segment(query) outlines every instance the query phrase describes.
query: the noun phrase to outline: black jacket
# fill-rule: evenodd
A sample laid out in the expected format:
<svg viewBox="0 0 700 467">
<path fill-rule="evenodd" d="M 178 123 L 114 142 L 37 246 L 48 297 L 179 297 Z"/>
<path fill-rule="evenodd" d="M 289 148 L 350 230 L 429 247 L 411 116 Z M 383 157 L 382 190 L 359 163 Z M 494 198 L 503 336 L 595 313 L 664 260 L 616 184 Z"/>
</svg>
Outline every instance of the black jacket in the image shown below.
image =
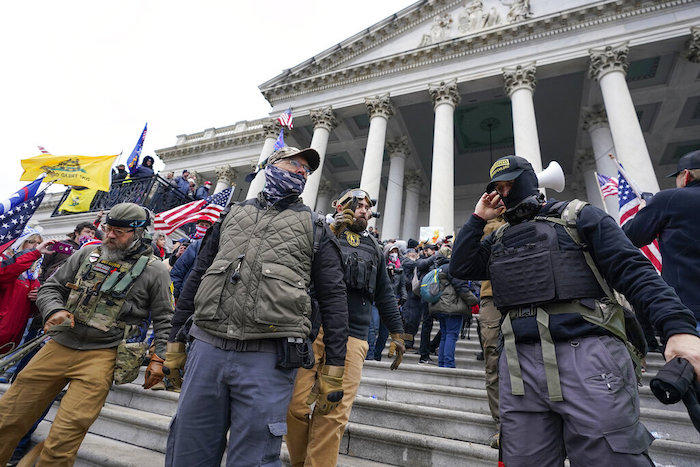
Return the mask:
<svg viewBox="0 0 700 467">
<path fill-rule="evenodd" d="M 344 366 L 348 331 L 348 311 L 341 257 L 338 242 L 328 228 L 324 225 L 319 247 L 313 259 L 311 274 L 321 315 L 321 320 L 324 330 L 324 341 L 326 353 L 326 364 L 336 366 Z M 201 278 L 213 261 L 218 251 L 220 230 L 223 216 L 209 229 L 203 239 L 194 267 L 186 280 L 180 293 L 172 323 L 173 327 L 170 336 L 169 341 L 183 340 L 177 334 L 186 321 L 194 312 L 194 300 Z M 240 203 L 253 204 L 261 210 L 265 208 L 256 197 Z M 281 200 L 277 206 L 284 208 Z"/>
<path fill-rule="evenodd" d="M 589 205 L 581 210 L 577 223 L 577 228 L 583 242 L 587 244 L 590 252 L 600 272 L 610 286 L 624 294 L 637 312 L 645 314 L 665 337 L 680 333 L 697 335 L 695 318 L 657 273 L 651 264 L 629 240 L 618 226 L 615 220 L 599 209 Z M 474 280 L 489 279 L 489 264 L 493 234 L 481 239 L 486 221 L 472 214 L 459 232 L 450 263 L 450 273 L 457 278 Z M 603 329 L 587 322 L 575 314 L 550 315 L 550 330 L 554 339 L 560 341 L 582 336 L 605 333 Z M 513 328 L 517 341 L 534 341 L 539 340 L 535 317 L 513 320 Z M 573 242 L 562 226 L 555 225 L 560 245 L 574 246 Z M 540 209 L 539 215 L 546 215 L 556 201 L 551 200 Z"/>
<path fill-rule="evenodd" d="M 674 288 L 683 303 L 694 312 L 696 319 L 700 322 L 700 283 L 697 279 L 700 275 L 700 181 L 693 181 L 684 188 L 665 190 L 658 193 L 648 202 L 647 206 L 640 211 L 622 227 L 625 233 L 635 246 L 641 247 L 650 243 L 658 236 L 662 260 L 662 276 L 669 285 Z"/>
</svg>

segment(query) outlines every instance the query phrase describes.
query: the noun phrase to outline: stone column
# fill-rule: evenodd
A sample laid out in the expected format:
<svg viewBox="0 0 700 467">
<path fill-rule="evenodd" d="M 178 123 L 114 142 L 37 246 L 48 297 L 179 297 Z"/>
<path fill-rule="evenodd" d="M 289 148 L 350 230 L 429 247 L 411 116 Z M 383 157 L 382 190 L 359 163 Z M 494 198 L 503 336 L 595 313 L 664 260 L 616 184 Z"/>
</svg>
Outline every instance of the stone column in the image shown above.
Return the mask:
<svg viewBox="0 0 700 467">
<path fill-rule="evenodd" d="M 310 116 L 314 124 L 314 129 L 312 139 L 310 146 L 318 152 L 320 159 L 320 163 L 318 168 L 312 175 L 308 177 L 302 196 L 304 203 L 312 209 L 315 209 L 319 186 L 321 180 L 324 162 L 330 133 L 338 124 L 333 113 L 332 108 L 329 106 L 310 110 Z"/>
<path fill-rule="evenodd" d="M 263 122 L 264 144 L 260 155 L 257 164 L 261 163 L 269 157 L 274 151 L 274 146 L 280 132 L 281 126 L 275 119 L 269 119 Z M 263 171 L 261 170 L 250 184 L 246 199 L 254 198 L 264 188 L 265 182 L 265 177 Z"/>
<path fill-rule="evenodd" d="M 382 239 L 400 238 L 400 232 L 401 210 L 403 198 L 403 188 L 405 164 L 409 151 L 406 136 L 402 138 L 388 142 L 387 147 L 390 158 L 390 165 L 386 197 L 385 205 L 383 213 L 383 222 L 381 234 Z"/>
<path fill-rule="evenodd" d="M 418 216 L 421 186 L 422 180 L 418 172 L 410 172 L 405 176 L 404 183 L 406 189 L 404 213 L 403 220 L 402 239 L 407 240 L 411 238 L 417 239 L 418 231 Z"/>
<path fill-rule="evenodd" d="M 691 38 L 688 44 L 688 49 L 686 53 L 686 58 L 691 62 L 696 63 L 700 63 L 700 27 L 696 26 L 691 28 Z"/>
<path fill-rule="evenodd" d="M 327 180 L 320 181 L 319 187 L 317 191 L 316 208 L 316 212 L 320 214 L 324 215 L 332 211 L 331 205 L 332 197 L 334 193 L 330 184 Z"/>
<path fill-rule="evenodd" d="M 627 57 L 628 51 L 628 46 L 626 42 L 617 46 L 608 46 L 601 48 L 590 49 L 591 62 L 589 72 L 590 77 L 599 81 L 618 160 L 624 167 L 627 174 L 638 187 L 642 191 L 655 193 L 659 191 L 659 186 L 625 78 L 628 65 Z"/>
<path fill-rule="evenodd" d="M 585 150 L 578 150 L 574 162 L 575 168 L 573 177 L 569 177 L 567 181 L 567 187 L 577 198 L 586 200 L 592 205 L 601 209 L 607 210 L 600 193 L 599 186 L 595 175 L 596 167 L 593 154 Z"/>
<path fill-rule="evenodd" d="M 232 167 L 229 165 L 223 165 L 225 166 L 216 167 L 215 170 L 217 176 L 217 180 L 213 194 L 218 193 L 228 188 L 232 187 L 235 178 L 236 174 Z"/>
<path fill-rule="evenodd" d="M 608 123 L 607 116 L 604 109 L 597 107 L 584 113 L 583 126 L 583 130 L 589 134 L 591 139 L 596 172 L 611 177 L 617 178 L 618 174 L 617 167 L 608 154 L 615 154 L 615 149 L 611 131 Z M 605 199 L 605 207 L 607 212 L 615 219 L 619 219 L 619 202 L 617 197 L 612 196 Z"/>
<path fill-rule="evenodd" d="M 528 159 L 536 173 L 542 172 L 542 164 L 535 113 L 533 97 L 536 84 L 535 73 L 536 68 L 534 62 L 510 68 L 504 68 L 503 72 L 505 83 L 505 90 L 511 101 L 512 107 L 515 155 Z"/>
<path fill-rule="evenodd" d="M 373 198 L 379 200 L 380 184 L 382 172 L 382 165 L 388 120 L 393 116 L 394 111 L 388 95 L 366 98 L 365 102 L 368 110 L 370 121 L 365 155 L 360 182 L 360 188 L 364 190 Z M 374 219 L 372 219 L 369 224 L 374 226 Z"/>
<path fill-rule="evenodd" d="M 434 138 L 432 169 L 429 226 L 443 227 L 446 235 L 454 234 L 454 110 L 460 99 L 456 81 L 448 83 L 442 82 L 437 85 L 433 85 L 428 88 L 433 103 L 435 115 Z"/>
</svg>

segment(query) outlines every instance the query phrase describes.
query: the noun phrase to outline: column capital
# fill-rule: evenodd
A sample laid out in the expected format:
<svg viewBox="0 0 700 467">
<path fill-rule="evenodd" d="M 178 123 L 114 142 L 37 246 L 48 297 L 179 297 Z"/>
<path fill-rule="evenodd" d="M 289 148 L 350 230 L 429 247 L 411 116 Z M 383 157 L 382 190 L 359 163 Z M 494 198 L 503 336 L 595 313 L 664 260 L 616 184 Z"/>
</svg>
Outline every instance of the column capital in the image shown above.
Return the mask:
<svg viewBox="0 0 700 467">
<path fill-rule="evenodd" d="M 277 139 L 281 128 L 281 126 L 277 120 L 270 118 L 263 121 L 263 135 L 265 139 L 270 138 Z"/>
<path fill-rule="evenodd" d="M 686 53 L 686 58 L 691 62 L 696 63 L 700 63 L 700 26 L 694 26 L 690 28 L 691 32 L 691 37 L 688 44 L 688 49 Z"/>
<path fill-rule="evenodd" d="M 461 97 L 458 90 L 456 80 L 449 82 L 440 82 L 439 84 L 429 85 L 429 92 L 435 109 L 439 104 L 448 104 L 454 107 L 459 103 Z"/>
<path fill-rule="evenodd" d="M 330 132 L 338 125 L 338 121 L 336 119 L 331 107 L 329 106 L 310 110 L 310 116 L 312 120 L 314 125 L 314 129 L 319 127 L 324 128 Z"/>
<path fill-rule="evenodd" d="M 629 47 L 628 42 L 624 42 L 614 46 L 609 45 L 604 47 L 589 49 L 590 60 L 589 77 L 598 81 L 606 74 L 613 71 L 620 71 L 625 75 L 629 66 L 628 57 Z"/>
<path fill-rule="evenodd" d="M 596 106 L 589 109 L 584 110 L 582 129 L 586 132 L 590 132 L 598 128 L 603 127 L 609 127 L 609 123 L 608 121 L 607 114 L 604 108 L 600 106 Z"/>
<path fill-rule="evenodd" d="M 415 188 L 420 188 L 422 183 L 422 179 L 418 171 L 407 171 L 404 180 L 404 184 L 407 189 L 410 187 Z"/>
<path fill-rule="evenodd" d="M 512 67 L 506 67 L 502 69 L 504 80 L 504 88 L 509 98 L 517 89 L 527 89 L 534 93 L 536 85 L 536 80 L 535 75 L 536 69 L 535 62 L 519 65 Z"/>
<path fill-rule="evenodd" d="M 394 115 L 394 109 L 388 94 L 377 96 L 371 98 L 365 98 L 365 103 L 367 107 L 370 119 L 378 116 L 383 117 L 388 120 Z"/>
<path fill-rule="evenodd" d="M 223 166 L 215 167 L 215 171 L 217 176 L 217 180 L 232 185 L 237 173 L 235 171 L 230 165 L 225 165 Z"/>
<path fill-rule="evenodd" d="M 325 180 L 322 180 L 319 185 L 318 192 L 318 194 L 325 194 L 329 196 L 329 197 L 333 195 L 333 191 L 334 191 L 329 181 Z"/>
<path fill-rule="evenodd" d="M 582 174 L 589 170 L 596 170 L 595 157 L 593 153 L 589 150 L 584 149 L 582 150 L 578 150 L 576 154 L 574 166 L 575 166 L 575 173 Z"/>
<path fill-rule="evenodd" d="M 390 157 L 401 157 L 406 158 L 410 154 L 410 150 L 407 142 L 407 138 L 406 136 L 387 142 L 386 146 Z"/>
</svg>

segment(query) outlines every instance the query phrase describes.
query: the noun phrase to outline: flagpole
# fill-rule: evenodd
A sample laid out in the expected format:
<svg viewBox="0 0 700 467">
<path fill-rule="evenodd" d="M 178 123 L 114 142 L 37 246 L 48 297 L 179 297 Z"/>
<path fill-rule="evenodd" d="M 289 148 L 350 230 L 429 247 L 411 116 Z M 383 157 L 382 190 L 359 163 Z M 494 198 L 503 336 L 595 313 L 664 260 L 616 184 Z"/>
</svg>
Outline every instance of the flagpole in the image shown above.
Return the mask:
<svg viewBox="0 0 700 467">
<path fill-rule="evenodd" d="M 627 181 L 629 185 L 636 197 L 641 199 L 641 192 L 636 184 L 633 179 L 631 179 L 612 153 L 608 154 L 610 158 L 616 165 L 619 171 Z"/>
<path fill-rule="evenodd" d="M 610 214 L 607 207 L 605 200 L 605 198 L 602 192 L 598 177 L 598 172 L 594 170 L 594 175 L 596 180 L 596 184 L 598 188 L 599 195 L 601 196 L 602 204 L 606 213 L 606 214 Z"/>
</svg>

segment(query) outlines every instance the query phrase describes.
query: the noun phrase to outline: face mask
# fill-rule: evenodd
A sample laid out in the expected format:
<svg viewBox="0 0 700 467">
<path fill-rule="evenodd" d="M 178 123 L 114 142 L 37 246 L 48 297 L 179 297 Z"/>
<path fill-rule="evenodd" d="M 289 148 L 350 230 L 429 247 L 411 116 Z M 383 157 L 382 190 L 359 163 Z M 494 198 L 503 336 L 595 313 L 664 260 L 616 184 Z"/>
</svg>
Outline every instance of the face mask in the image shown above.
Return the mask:
<svg viewBox="0 0 700 467">
<path fill-rule="evenodd" d="M 389 260 L 393 262 L 397 261 L 398 257 L 398 254 L 396 253 L 390 253 L 389 256 Z"/>
<path fill-rule="evenodd" d="M 294 194 L 299 195 L 303 192 L 306 180 L 302 175 L 290 172 L 272 165 L 265 166 L 265 176 L 266 182 L 264 190 L 264 194 L 267 200 L 273 203 L 278 200 Z"/>
</svg>

